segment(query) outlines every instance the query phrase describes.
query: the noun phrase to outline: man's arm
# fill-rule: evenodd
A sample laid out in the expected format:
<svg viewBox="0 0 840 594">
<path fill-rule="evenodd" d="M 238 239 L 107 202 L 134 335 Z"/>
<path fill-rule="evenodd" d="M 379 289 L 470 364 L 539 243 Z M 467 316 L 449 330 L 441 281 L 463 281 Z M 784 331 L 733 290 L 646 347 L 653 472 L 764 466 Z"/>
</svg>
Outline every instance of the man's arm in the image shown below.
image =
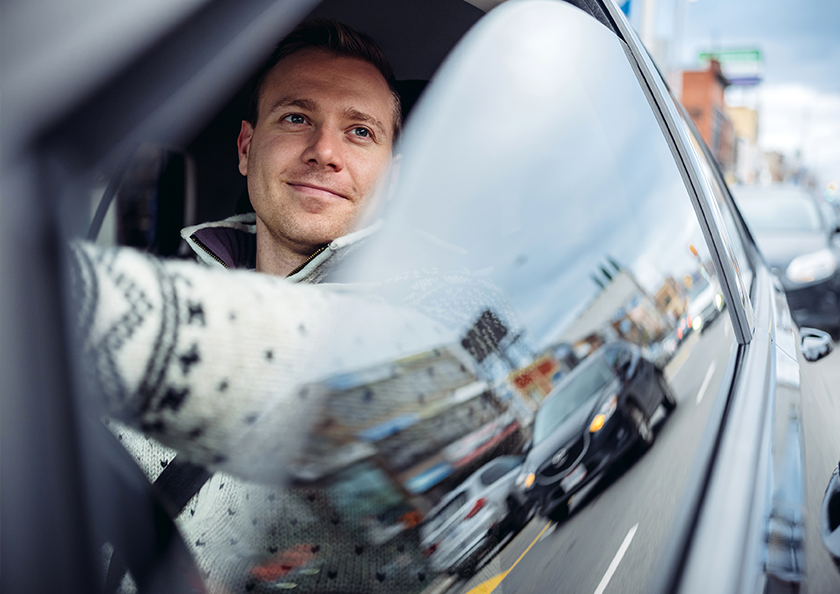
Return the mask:
<svg viewBox="0 0 840 594">
<path fill-rule="evenodd" d="M 103 395 L 108 413 L 136 427 L 195 462 L 252 479 L 282 481 L 284 468 L 297 456 L 320 405 L 321 393 L 308 382 L 326 374 L 345 371 L 407 354 L 411 338 L 423 333 L 433 342 L 438 331 L 443 339 L 444 329 L 433 329 L 428 319 L 415 312 L 313 286 L 297 285 L 271 276 L 246 272 L 217 271 L 189 262 L 159 260 L 130 248 L 102 249 L 88 243 L 76 243 L 71 250 L 73 310 L 77 323 L 81 374 L 85 392 Z"/>
</svg>

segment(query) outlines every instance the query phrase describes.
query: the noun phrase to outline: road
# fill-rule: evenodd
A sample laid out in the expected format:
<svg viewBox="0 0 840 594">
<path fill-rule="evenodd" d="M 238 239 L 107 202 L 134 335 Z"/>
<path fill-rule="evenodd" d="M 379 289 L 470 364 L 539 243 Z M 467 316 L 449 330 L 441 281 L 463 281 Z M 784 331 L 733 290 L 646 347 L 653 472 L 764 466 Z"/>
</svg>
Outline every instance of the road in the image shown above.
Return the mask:
<svg viewBox="0 0 840 594">
<path fill-rule="evenodd" d="M 728 316 L 722 316 L 707 332 L 691 334 L 665 370 L 680 405 L 669 417 L 657 412 L 656 441 L 650 451 L 631 457 L 626 467 L 613 470 L 588 492 L 573 502 L 571 516 L 559 525 L 538 517 L 501 548 L 470 581 L 454 583 L 450 591 L 465 594 L 507 594 L 540 592 L 609 593 L 647 593 L 657 569 L 662 545 L 669 535 L 672 522 L 694 463 L 694 457 L 726 367 L 728 347 L 734 341 Z M 840 577 L 820 543 L 816 519 L 827 482 L 840 454 L 840 350 L 820 362 L 811 364 L 801 359 L 805 437 L 807 514 L 806 541 L 808 592 L 840 592 Z"/>
</svg>

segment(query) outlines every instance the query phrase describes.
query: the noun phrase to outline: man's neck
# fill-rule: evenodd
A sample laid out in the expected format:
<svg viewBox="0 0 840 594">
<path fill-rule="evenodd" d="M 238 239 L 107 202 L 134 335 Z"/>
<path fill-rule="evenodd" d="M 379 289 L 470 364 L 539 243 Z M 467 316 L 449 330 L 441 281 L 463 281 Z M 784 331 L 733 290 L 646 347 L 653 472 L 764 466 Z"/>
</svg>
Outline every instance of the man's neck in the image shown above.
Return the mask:
<svg viewBox="0 0 840 594">
<path fill-rule="evenodd" d="M 262 223 L 257 217 L 257 226 L 256 241 L 257 245 L 256 258 L 256 271 L 283 277 L 286 277 L 308 259 L 311 253 L 293 250 L 278 241 Z M 314 248 L 312 253 L 318 249 Z"/>
</svg>

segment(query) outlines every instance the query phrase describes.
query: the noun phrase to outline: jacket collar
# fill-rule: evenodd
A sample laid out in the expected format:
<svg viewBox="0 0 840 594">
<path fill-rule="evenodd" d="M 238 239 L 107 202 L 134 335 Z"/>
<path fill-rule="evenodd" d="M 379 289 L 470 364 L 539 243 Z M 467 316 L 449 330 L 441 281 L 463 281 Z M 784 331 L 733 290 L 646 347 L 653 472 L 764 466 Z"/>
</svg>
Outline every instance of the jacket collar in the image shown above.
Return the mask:
<svg viewBox="0 0 840 594">
<path fill-rule="evenodd" d="M 230 269 L 255 269 L 256 261 L 256 213 L 247 213 L 230 217 L 223 220 L 187 227 L 181 230 L 181 236 L 196 254 L 199 260 L 208 265 Z M 379 220 L 370 226 L 338 238 L 320 248 L 285 278 L 290 281 L 300 283 L 317 283 L 322 281 L 338 262 L 381 227 L 383 221 Z"/>
</svg>

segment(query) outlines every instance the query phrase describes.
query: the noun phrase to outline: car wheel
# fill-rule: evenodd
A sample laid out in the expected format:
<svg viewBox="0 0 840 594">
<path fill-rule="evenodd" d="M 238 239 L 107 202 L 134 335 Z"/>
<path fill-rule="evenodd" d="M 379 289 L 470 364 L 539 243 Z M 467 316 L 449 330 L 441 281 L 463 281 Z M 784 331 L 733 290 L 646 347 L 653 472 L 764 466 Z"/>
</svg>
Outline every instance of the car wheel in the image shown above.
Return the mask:
<svg viewBox="0 0 840 594">
<path fill-rule="evenodd" d="M 676 408 L 677 404 L 676 398 L 667 383 L 660 371 L 657 375 L 657 379 L 662 395 L 662 403 L 665 409 L 670 412 Z"/>
<path fill-rule="evenodd" d="M 569 507 L 568 502 L 564 501 L 548 514 L 549 519 L 555 522 L 561 522 L 568 518 L 569 512 Z"/>
<path fill-rule="evenodd" d="M 527 505 L 519 508 L 516 512 L 511 527 L 512 531 L 517 532 L 521 531 L 530 521 L 536 514 L 535 507 L 532 505 Z"/>
<path fill-rule="evenodd" d="M 646 418 L 641 410 L 636 405 L 630 404 L 628 411 L 628 415 L 632 423 L 641 442 L 645 448 L 650 447 L 653 443 L 655 438 L 655 434 L 650 426 L 649 419 Z"/>
</svg>

